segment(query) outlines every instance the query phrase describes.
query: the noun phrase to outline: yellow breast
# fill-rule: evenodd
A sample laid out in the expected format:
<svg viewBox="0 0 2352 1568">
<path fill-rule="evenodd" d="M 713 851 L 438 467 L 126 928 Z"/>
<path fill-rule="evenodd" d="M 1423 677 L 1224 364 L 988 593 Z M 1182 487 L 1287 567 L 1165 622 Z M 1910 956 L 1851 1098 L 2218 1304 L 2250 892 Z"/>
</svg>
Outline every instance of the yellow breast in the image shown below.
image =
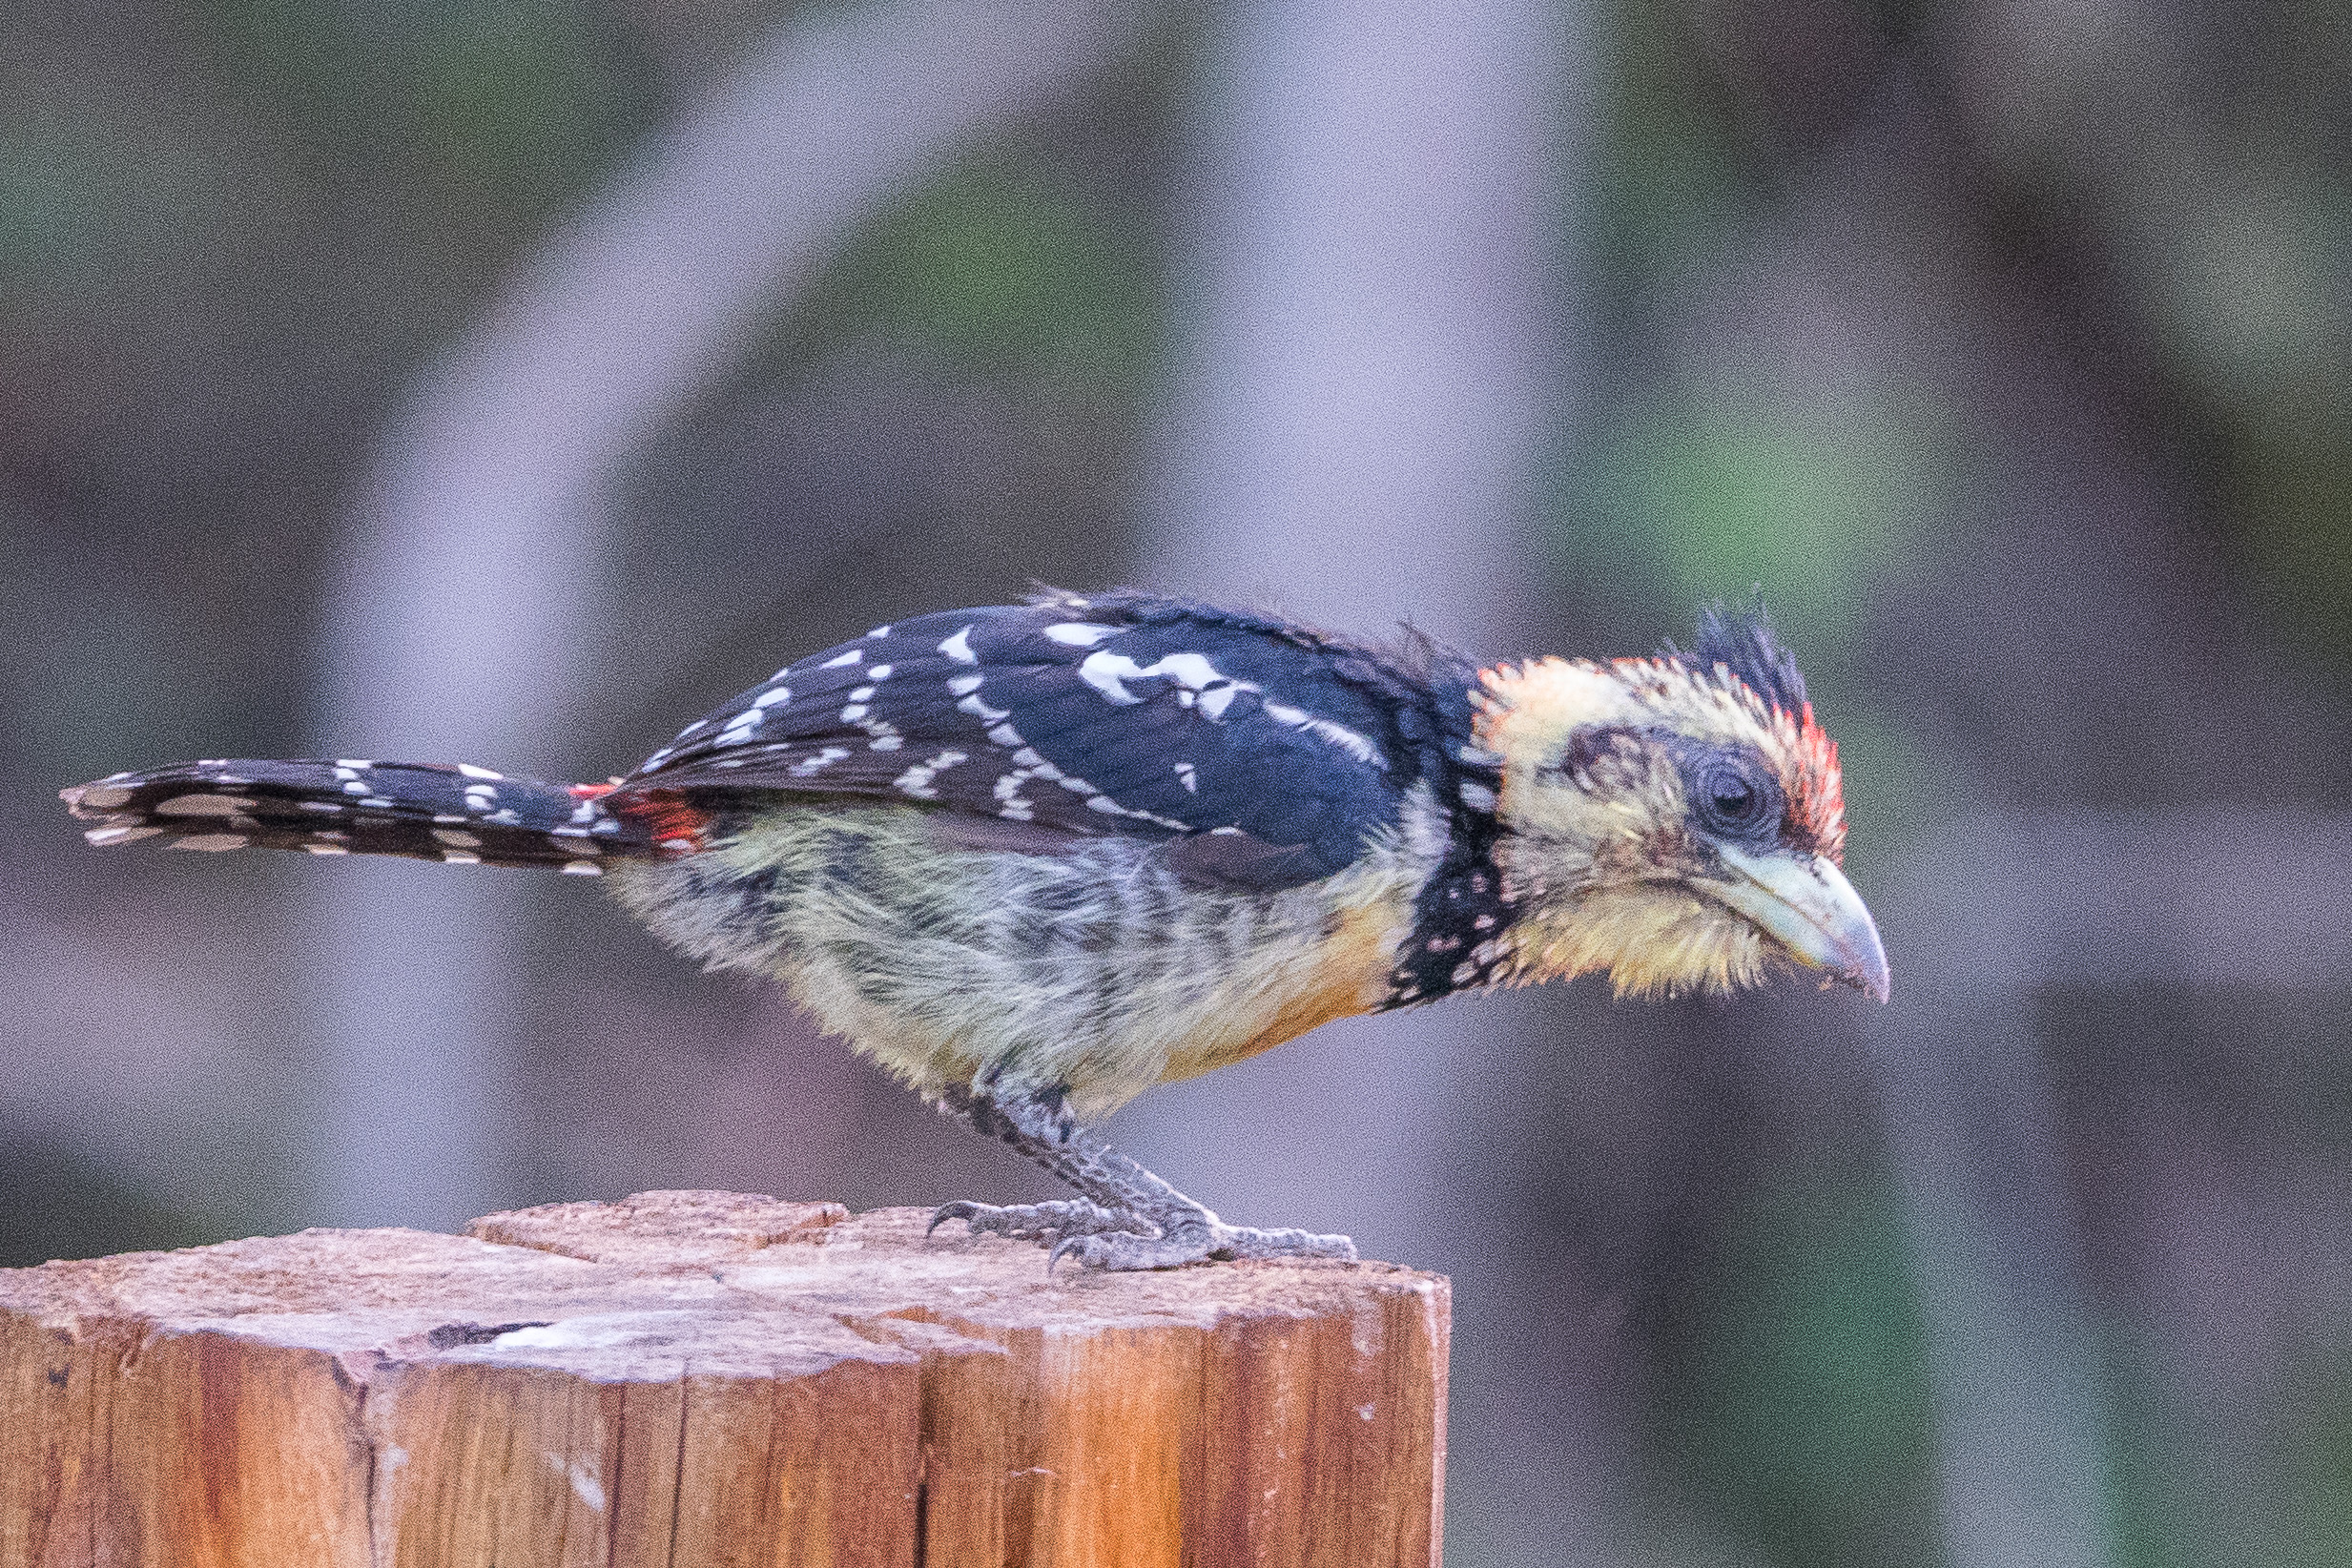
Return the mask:
<svg viewBox="0 0 2352 1568">
<path fill-rule="evenodd" d="M 1162 1082 L 1182 1081 L 1256 1055 L 1336 1019 L 1367 1013 L 1376 1008 L 1388 994 L 1396 947 L 1411 927 L 1410 899 L 1389 898 L 1343 912 L 1331 934 L 1318 941 L 1270 945 L 1253 958 L 1252 973 L 1235 977 L 1228 1004 L 1169 1052 Z"/>
</svg>

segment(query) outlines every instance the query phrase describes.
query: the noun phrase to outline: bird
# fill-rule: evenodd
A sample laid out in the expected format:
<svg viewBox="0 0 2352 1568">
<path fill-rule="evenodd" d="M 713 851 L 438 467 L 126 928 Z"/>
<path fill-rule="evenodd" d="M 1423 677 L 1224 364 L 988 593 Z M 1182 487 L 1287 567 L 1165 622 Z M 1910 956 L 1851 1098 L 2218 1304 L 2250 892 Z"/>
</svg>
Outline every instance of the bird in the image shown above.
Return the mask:
<svg viewBox="0 0 2352 1568">
<path fill-rule="evenodd" d="M 1104 1140 L 1093 1125 L 1147 1088 L 1237 1063 L 1338 1018 L 1424 1006 L 1464 993 L 1603 973 L 1621 998 L 1726 993 L 1793 969 L 1887 1000 L 1888 968 L 1875 921 L 1842 870 L 1846 825 L 1839 756 L 1762 604 L 1705 607 L 1692 647 L 1610 659 L 1542 656 L 1480 666 L 1407 628 L 1383 640 L 1315 629 L 1276 615 L 1124 588 L 915 615 L 799 660 L 688 726 L 629 774 L 601 783 L 545 782 L 465 764 L 215 758 L 113 775 L 60 792 L 92 844 L 390 856 L 598 877 L 662 941 L 708 967 L 778 980 L 804 1010 L 937 1105 L 1043 1166 L 1076 1195 L 1024 1206 L 949 1202 L 931 1220 L 1049 1247 L 1046 1265 L 1118 1271 L 1253 1258 L 1354 1258 L 1349 1237 L 1229 1224 Z"/>
</svg>

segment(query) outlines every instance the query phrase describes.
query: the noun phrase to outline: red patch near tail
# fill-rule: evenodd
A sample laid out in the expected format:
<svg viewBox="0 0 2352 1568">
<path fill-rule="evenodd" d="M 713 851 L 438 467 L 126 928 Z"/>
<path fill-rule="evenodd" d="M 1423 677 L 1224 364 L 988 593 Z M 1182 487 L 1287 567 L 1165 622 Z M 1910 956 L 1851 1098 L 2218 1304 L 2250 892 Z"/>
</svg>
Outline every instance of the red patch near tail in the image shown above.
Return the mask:
<svg viewBox="0 0 2352 1568">
<path fill-rule="evenodd" d="M 691 804 L 681 791 L 657 789 L 631 793 L 609 808 L 625 821 L 644 828 L 658 848 L 678 855 L 697 853 L 706 847 L 702 835 L 711 817 Z M 612 786 L 573 786 L 572 794 L 593 799 L 611 793 Z"/>
</svg>

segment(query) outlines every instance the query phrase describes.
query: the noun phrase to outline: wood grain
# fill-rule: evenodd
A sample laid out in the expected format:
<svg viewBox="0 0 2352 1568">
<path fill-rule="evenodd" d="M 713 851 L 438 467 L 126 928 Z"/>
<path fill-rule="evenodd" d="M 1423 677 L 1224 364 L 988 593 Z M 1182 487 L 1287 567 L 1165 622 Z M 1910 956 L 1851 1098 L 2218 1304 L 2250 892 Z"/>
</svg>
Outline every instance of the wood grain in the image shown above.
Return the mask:
<svg viewBox="0 0 2352 1568">
<path fill-rule="evenodd" d="M 1445 1280 L 1383 1264 L 1231 1264 L 1141 1275 L 1046 1275 L 1039 1248 L 995 1238 L 922 1237 L 923 1210 L 872 1212 L 725 1193 L 655 1193 L 486 1217 L 461 1238 L 402 1230 L 331 1231 L 0 1272 L 0 1568 L 694 1568 L 807 1563 L 837 1568 L 1427 1568 L 1438 1559 L 1449 1295 Z"/>
</svg>

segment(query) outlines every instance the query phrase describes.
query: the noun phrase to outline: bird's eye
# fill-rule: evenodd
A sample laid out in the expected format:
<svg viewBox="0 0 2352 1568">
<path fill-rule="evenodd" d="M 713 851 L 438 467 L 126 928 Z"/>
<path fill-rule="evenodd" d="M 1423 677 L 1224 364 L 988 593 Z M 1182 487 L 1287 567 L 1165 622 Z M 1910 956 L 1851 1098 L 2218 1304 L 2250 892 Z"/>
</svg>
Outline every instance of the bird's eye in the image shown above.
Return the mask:
<svg viewBox="0 0 2352 1568">
<path fill-rule="evenodd" d="M 1690 795 L 1702 826 L 1720 836 L 1745 838 L 1763 836 L 1777 828 L 1780 812 L 1778 790 L 1757 761 L 1741 755 L 1718 753 L 1703 760 L 1692 773 Z"/>
</svg>

